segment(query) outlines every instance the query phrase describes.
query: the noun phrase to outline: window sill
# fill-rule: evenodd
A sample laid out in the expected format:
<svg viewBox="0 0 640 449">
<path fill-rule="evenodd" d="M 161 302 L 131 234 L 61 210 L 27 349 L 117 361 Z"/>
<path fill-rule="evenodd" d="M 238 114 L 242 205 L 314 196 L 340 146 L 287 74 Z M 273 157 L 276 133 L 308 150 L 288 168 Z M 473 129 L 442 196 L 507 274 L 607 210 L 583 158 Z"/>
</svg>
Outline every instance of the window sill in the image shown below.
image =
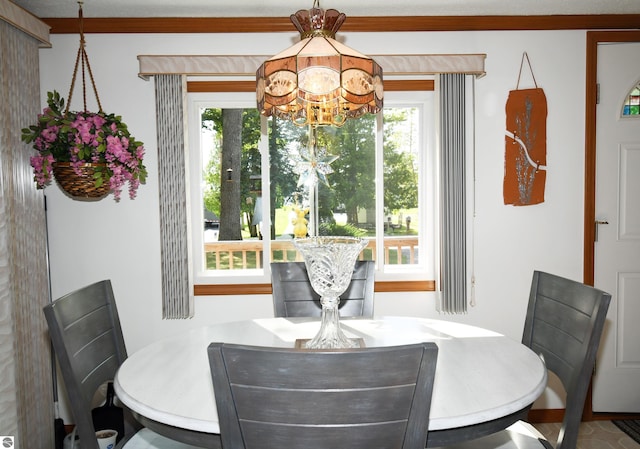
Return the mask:
<svg viewBox="0 0 640 449">
<path fill-rule="evenodd" d="M 239 295 L 245 295 L 272 294 L 272 288 L 270 283 L 258 283 L 254 284 L 200 284 L 194 286 L 194 296 L 200 296 Z M 374 289 L 375 292 L 406 292 L 429 291 L 435 291 L 435 281 L 376 281 Z"/>
</svg>

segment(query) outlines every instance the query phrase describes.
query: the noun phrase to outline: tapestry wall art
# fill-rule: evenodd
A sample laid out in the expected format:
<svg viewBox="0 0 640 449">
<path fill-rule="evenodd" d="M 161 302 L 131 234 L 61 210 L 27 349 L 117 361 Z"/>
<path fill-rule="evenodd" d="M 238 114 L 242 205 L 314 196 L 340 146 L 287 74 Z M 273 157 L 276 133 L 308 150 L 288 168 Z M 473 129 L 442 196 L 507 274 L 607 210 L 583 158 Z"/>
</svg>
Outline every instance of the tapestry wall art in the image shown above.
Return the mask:
<svg viewBox="0 0 640 449">
<path fill-rule="evenodd" d="M 503 193 L 505 205 L 524 206 L 542 203 L 544 199 L 546 176 L 546 129 L 547 107 L 545 92 L 537 86 L 528 56 L 525 51 L 522 60 L 516 89 L 509 92 L 506 107 L 505 158 Z M 531 89 L 519 89 L 522 68 L 525 58 L 529 66 L 535 87 Z"/>
</svg>

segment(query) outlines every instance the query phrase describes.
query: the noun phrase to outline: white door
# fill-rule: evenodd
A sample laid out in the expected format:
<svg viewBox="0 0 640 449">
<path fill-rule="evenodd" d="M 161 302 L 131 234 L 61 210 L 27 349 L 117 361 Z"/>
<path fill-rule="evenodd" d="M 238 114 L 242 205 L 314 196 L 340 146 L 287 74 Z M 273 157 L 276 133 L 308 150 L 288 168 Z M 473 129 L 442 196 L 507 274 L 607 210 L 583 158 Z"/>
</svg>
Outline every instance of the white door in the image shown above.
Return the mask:
<svg viewBox="0 0 640 449">
<path fill-rule="evenodd" d="M 595 244 L 595 286 L 612 294 L 612 300 L 598 358 L 593 384 L 593 412 L 640 412 L 640 116 L 622 118 L 622 107 L 629 92 L 640 80 L 640 42 L 599 44 L 597 79 L 600 87 L 597 111 L 596 144 L 596 220 L 603 223 L 596 225 L 597 240 Z"/>
</svg>

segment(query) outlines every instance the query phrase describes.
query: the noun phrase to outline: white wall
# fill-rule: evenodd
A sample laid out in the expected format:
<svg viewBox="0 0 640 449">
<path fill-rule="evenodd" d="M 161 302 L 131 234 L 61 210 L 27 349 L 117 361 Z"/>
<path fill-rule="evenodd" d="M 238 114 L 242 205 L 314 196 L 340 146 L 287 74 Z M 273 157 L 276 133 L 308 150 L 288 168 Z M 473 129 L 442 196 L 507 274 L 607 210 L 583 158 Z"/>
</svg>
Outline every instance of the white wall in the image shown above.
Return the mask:
<svg viewBox="0 0 640 449">
<path fill-rule="evenodd" d="M 585 31 L 529 32 L 343 33 L 347 44 L 367 54 L 487 53 L 485 76 L 476 82 L 475 240 L 474 247 L 476 305 L 464 316 L 437 314 L 432 294 L 417 293 L 377 294 L 375 310 L 380 315 L 409 315 L 449 319 L 493 329 L 519 341 L 521 335 L 532 273 L 536 268 L 579 280 L 582 276 L 585 55 Z M 298 39 L 295 33 L 272 34 L 116 35 L 86 35 L 86 46 L 104 110 L 122 115 L 133 135 L 146 144 L 149 177 L 133 202 L 125 194 L 118 204 L 111 197 L 98 202 L 71 201 L 55 185 L 47 189 L 52 289 L 54 298 L 101 279 L 112 280 L 129 353 L 165 336 L 208 323 L 272 316 L 271 296 L 233 297 L 197 297 L 195 317 L 189 320 L 162 320 L 159 235 L 157 165 L 153 82 L 138 78 L 137 55 L 275 54 Z M 530 57 L 538 87 L 544 88 L 548 103 L 547 138 L 548 168 L 545 203 L 526 207 L 504 206 L 502 192 L 505 114 L 504 108 L 509 90 L 515 89 L 522 55 L 526 51 Z M 44 106 L 47 91 L 56 89 L 67 98 L 78 44 L 78 35 L 52 35 L 53 49 L 41 49 L 41 89 Z M 71 108 L 77 110 L 83 108 L 79 77 Z M 554 408 L 560 406 L 555 396 L 550 394 L 535 407 Z M 524 70 L 520 88 L 534 87 L 529 72 Z M 86 86 L 89 110 L 96 110 L 90 85 Z"/>
</svg>

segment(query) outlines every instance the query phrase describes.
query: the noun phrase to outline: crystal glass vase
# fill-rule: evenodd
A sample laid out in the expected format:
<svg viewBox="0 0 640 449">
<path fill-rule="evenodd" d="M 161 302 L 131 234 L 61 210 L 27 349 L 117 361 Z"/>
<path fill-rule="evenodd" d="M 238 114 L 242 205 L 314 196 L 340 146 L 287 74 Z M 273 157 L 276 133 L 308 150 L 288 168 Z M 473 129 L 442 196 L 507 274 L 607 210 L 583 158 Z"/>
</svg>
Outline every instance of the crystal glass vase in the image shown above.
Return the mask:
<svg viewBox="0 0 640 449">
<path fill-rule="evenodd" d="M 316 336 L 306 344 L 306 348 L 315 349 L 340 348 L 352 348 L 358 345 L 357 341 L 346 337 L 340 328 L 338 307 L 339 297 L 349 286 L 357 257 L 362 250 L 367 244 L 367 240 L 353 237 L 310 237 L 312 238 L 298 239 L 294 240 L 294 244 L 303 256 L 312 288 L 321 296 L 322 313 L 320 330 Z"/>
</svg>

